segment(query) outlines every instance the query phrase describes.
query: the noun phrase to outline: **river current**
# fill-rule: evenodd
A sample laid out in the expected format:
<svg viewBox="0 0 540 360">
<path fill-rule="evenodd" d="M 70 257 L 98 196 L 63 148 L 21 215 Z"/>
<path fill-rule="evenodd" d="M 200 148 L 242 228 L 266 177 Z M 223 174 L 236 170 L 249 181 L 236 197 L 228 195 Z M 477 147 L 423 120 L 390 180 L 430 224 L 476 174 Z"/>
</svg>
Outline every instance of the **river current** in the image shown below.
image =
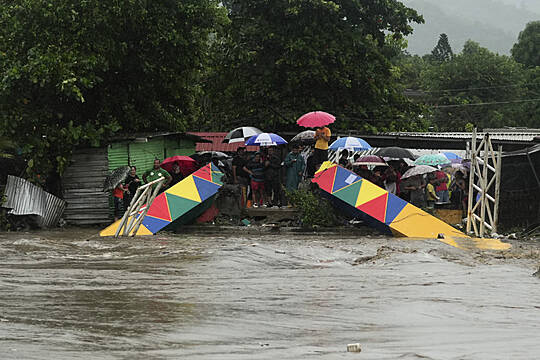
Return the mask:
<svg viewBox="0 0 540 360">
<path fill-rule="evenodd" d="M 540 278 L 532 276 L 540 264 L 539 242 L 514 242 L 510 251 L 463 251 L 434 240 L 412 241 L 373 236 L 293 235 L 250 235 L 241 233 L 214 235 L 161 235 L 144 238 L 98 238 L 94 229 L 0 234 L 0 359 L 359 359 L 540 359 Z M 347 352 L 347 344 L 360 343 L 361 354 Z"/>
</svg>

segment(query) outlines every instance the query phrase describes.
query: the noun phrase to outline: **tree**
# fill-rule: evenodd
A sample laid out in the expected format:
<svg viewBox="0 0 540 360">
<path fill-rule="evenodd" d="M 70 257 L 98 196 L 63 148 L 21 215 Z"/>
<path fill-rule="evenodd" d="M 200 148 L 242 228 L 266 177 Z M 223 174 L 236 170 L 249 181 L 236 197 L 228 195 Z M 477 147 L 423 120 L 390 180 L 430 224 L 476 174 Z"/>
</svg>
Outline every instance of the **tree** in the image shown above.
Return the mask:
<svg viewBox="0 0 540 360">
<path fill-rule="evenodd" d="M 129 0 L 106 1 L 94 0 L 77 1 L 59 0 L 53 2 L 42 0 L 0 0 L 1 7 L 0 14 L 0 134 L 17 140 L 27 158 L 30 173 L 46 175 L 50 171 L 62 171 L 74 146 L 81 143 L 97 144 L 108 136 L 120 130 L 124 132 L 164 130 L 182 130 L 198 116 L 197 99 L 201 92 L 200 77 L 207 55 L 209 34 L 215 31 L 215 25 L 226 21 L 226 13 L 216 0 L 165 0 L 161 1 Z"/>
<path fill-rule="evenodd" d="M 451 60 L 429 68 L 424 74 L 424 88 L 430 96 L 429 100 L 434 107 L 433 120 L 439 130 L 450 131 L 464 131 L 467 124 L 472 123 L 479 127 L 523 126 L 523 120 L 521 114 L 522 100 L 527 98 L 527 94 L 523 85 L 525 81 L 525 73 L 522 67 L 511 58 L 493 53 L 474 42 L 469 40 L 465 45 L 462 52 Z"/>
<path fill-rule="evenodd" d="M 398 120 L 419 113 L 419 107 L 406 99 L 398 82 L 397 69 L 390 61 L 397 47 L 404 47 L 403 36 L 412 33 L 410 22 L 423 22 L 422 17 L 396 0 L 372 1 L 343 0 L 337 1 L 314 0 L 310 1 L 298 0 L 230 0 L 225 2 L 231 22 L 224 37 L 215 42 L 214 73 L 207 79 L 208 99 L 207 116 L 211 119 L 219 117 L 224 130 L 240 124 L 251 124 L 270 129 L 296 129 L 295 120 L 303 113 L 319 109 L 331 112 L 339 117 L 333 128 L 373 130 L 410 127 L 414 122 Z"/>
<path fill-rule="evenodd" d="M 448 38 L 446 34 L 442 33 L 439 38 L 438 43 L 432 51 L 431 56 L 432 54 L 432 59 L 438 62 L 445 62 L 451 60 L 454 55 L 450 46 Z"/>
<path fill-rule="evenodd" d="M 540 21 L 534 21 L 527 24 L 524 30 L 520 32 L 517 43 L 514 44 L 511 50 L 513 58 L 518 62 L 523 64 L 527 67 L 531 67 L 540 66 Z"/>
</svg>

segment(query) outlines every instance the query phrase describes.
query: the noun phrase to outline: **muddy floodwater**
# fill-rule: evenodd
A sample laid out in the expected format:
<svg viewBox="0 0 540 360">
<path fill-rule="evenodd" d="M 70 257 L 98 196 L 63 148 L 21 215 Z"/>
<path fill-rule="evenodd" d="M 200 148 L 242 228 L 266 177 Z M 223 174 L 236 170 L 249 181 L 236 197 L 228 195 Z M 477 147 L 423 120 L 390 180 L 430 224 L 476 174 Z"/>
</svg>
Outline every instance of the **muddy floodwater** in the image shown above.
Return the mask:
<svg viewBox="0 0 540 360">
<path fill-rule="evenodd" d="M 509 251 L 463 251 L 437 241 L 412 241 L 373 236 L 291 235 L 245 235 L 241 233 L 222 235 L 162 235 L 146 238 L 113 239 L 95 237 L 96 229 L 25 233 L 0 233 L 0 359 L 396 359 L 540 359 L 540 278 L 532 275 L 540 265 L 540 241 L 513 242 Z M 362 353 L 346 352 L 347 344 L 360 343 Z"/>
</svg>

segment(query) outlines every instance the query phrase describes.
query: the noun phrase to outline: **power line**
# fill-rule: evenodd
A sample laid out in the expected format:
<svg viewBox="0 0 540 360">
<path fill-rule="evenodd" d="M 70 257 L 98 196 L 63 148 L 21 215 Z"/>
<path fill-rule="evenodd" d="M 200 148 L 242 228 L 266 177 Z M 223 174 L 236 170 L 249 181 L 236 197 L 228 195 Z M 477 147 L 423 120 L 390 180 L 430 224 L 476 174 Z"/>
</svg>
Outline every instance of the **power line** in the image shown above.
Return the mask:
<svg viewBox="0 0 540 360">
<path fill-rule="evenodd" d="M 478 90 L 487 89 L 503 88 L 518 87 L 523 87 L 531 85 L 535 85 L 538 86 L 538 84 L 532 83 L 528 83 L 524 84 L 504 85 L 493 86 L 479 87 L 460 88 L 452 89 L 430 90 L 419 90 L 420 92 L 429 93 L 445 92 L 460 91 Z"/>
<path fill-rule="evenodd" d="M 474 103 L 466 104 L 444 105 L 434 105 L 431 107 L 436 108 L 453 108 L 457 107 L 476 106 L 494 105 L 501 104 L 520 103 L 527 102 L 531 102 L 540 101 L 540 98 L 536 99 L 527 99 L 523 100 L 505 101 L 496 102 Z"/>
</svg>

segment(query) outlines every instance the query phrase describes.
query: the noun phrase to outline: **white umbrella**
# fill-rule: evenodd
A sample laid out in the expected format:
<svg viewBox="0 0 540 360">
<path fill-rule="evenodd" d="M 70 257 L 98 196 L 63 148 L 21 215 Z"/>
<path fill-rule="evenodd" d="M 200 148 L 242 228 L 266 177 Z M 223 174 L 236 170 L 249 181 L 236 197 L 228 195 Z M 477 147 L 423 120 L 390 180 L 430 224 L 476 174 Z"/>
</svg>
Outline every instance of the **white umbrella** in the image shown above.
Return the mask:
<svg viewBox="0 0 540 360">
<path fill-rule="evenodd" d="M 262 131 L 257 128 L 253 127 L 239 127 L 229 132 L 225 137 L 221 143 L 232 143 L 243 142 L 254 136 L 262 133 Z"/>
<path fill-rule="evenodd" d="M 421 175 L 437 171 L 438 169 L 428 165 L 416 165 L 410 169 L 405 172 L 401 177 L 402 179 L 411 177 L 417 175 Z"/>
</svg>

